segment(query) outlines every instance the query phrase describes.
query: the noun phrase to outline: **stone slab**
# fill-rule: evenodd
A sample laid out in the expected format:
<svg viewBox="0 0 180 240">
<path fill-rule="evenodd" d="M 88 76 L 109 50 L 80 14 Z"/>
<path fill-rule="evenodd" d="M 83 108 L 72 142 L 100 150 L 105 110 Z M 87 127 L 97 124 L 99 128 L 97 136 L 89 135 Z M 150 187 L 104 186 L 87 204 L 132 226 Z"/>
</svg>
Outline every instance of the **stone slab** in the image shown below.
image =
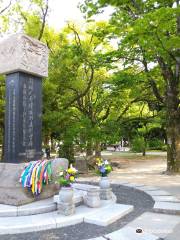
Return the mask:
<svg viewBox="0 0 180 240">
<path fill-rule="evenodd" d="M 105 240 L 105 238 L 104 237 L 91 238 L 91 239 L 88 239 L 88 240 Z M 87 240 L 87 239 L 86 240 Z"/>
<path fill-rule="evenodd" d="M 125 227 L 117 231 L 115 231 L 107 235 L 104 236 L 112 240 L 158 240 L 159 238 L 160 237 L 144 232 L 140 233 L 136 233 L 136 229 L 134 228 L 129 227 Z"/>
<path fill-rule="evenodd" d="M 153 210 L 156 212 L 164 213 L 175 214 L 180 215 L 180 203 L 166 202 L 162 202 L 162 201 L 160 202 L 155 202 L 155 204 Z"/>
<path fill-rule="evenodd" d="M 160 190 L 155 191 L 157 190 L 153 191 L 145 191 L 146 193 L 152 196 L 171 196 L 171 194 L 166 191 Z"/>
<path fill-rule="evenodd" d="M 144 191 L 155 191 L 159 190 L 159 189 L 152 186 L 144 186 L 140 187 L 135 187 L 139 190 Z"/>
<path fill-rule="evenodd" d="M 130 183 L 126 181 L 114 180 L 110 180 L 111 185 L 112 184 L 116 184 L 121 185 L 128 184 Z"/>
<path fill-rule="evenodd" d="M 78 169 L 79 174 L 80 173 L 87 173 L 88 172 L 88 168 L 87 161 L 83 159 L 84 160 L 80 159 L 76 159 L 75 162 L 75 168 Z"/>
<path fill-rule="evenodd" d="M 91 238 L 91 239 L 88 239 L 88 240 L 105 240 L 105 238 L 104 237 Z M 87 240 L 87 239 L 86 240 Z"/>
<path fill-rule="evenodd" d="M 20 33 L 9 36 L 8 38 L 1 40 L 0 45 L 0 74 L 7 74 L 15 72 L 19 72 L 19 71 L 28 73 L 42 77 L 47 77 L 48 75 L 48 50 L 47 46 L 43 43 L 26 35 Z"/>
<path fill-rule="evenodd" d="M 17 207 L 8 205 L 0 204 L 0 217 L 4 217 L 17 216 Z"/>
<path fill-rule="evenodd" d="M 111 201 L 102 201 L 102 205 L 101 206 L 98 210 L 95 208 L 90 208 L 83 205 L 76 208 L 75 213 L 74 215 L 69 216 L 65 216 L 57 213 L 57 211 L 52 212 L 48 213 L 33 215 L 29 216 L 7 217 L 0 217 L 0 235 L 5 234 L 10 234 L 23 233 L 44 230 L 57 228 L 64 227 L 80 223 L 84 221 L 84 218 L 92 215 L 96 215 L 96 214 L 100 209 L 102 213 L 108 208 L 111 207 L 110 202 Z"/>
<path fill-rule="evenodd" d="M 94 224 L 102 226 L 106 226 L 116 221 L 126 215 L 132 211 L 133 211 L 133 206 L 129 205 L 115 204 L 113 204 L 105 208 L 98 210 L 95 214 L 91 214 L 87 216 L 85 216 L 84 221 L 88 223 Z"/>
<path fill-rule="evenodd" d="M 136 184 L 129 183 L 125 184 L 121 184 L 128 187 L 136 188 L 141 187 L 145 187 L 145 185 L 143 184 Z"/>
<path fill-rule="evenodd" d="M 164 240 L 179 240 L 180 238 L 180 224 L 178 224 L 178 226 L 177 224 L 175 228 L 174 228 L 172 233 L 168 234 Z"/>
<path fill-rule="evenodd" d="M 134 229 L 140 228 L 145 232 L 151 234 L 156 235 L 163 238 L 173 231 L 174 227 L 178 224 L 180 223 L 180 216 L 177 216 L 165 214 L 146 212 L 141 215 L 133 221 L 128 224 L 127 226 L 129 227 L 136 228 Z"/>
<path fill-rule="evenodd" d="M 89 184 L 82 184 L 74 183 L 72 186 L 73 188 L 78 190 L 87 191 L 91 189 L 100 189 L 100 187 L 91 185 Z"/>
<path fill-rule="evenodd" d="M 180 200 L 173 196 L 152 196 L 152 197 L 154 201 L 163 202 L 175 202 L 173 203 L 177 202 L 175 203 L 179 202 L 180 204 Z"/>
<path fill-rule="evenodd" d="M 0 234 L 12 234 L 23 233 L 27 232 L 38 231 L 47 229 L 51 229 L 56 228 L 56 222 L 54 218 L 52 213 L 45 213 L 47 214 L 43 214 L 28 216 L 10 217 L 4 218 L 0 218 Z"/>
<path fill-rule="evenodd" d="M 36 205 L 31 207 L 27 206 L 24 206 L 18 207 L 17 214 L 19 216 L 24 216 L 33 215 L 51 212 L 56 210 L 57 208 L 56 204 L 52 202 L 53 203 L 46 204 L 48 205 L 36 206 Z"/>
</svg>

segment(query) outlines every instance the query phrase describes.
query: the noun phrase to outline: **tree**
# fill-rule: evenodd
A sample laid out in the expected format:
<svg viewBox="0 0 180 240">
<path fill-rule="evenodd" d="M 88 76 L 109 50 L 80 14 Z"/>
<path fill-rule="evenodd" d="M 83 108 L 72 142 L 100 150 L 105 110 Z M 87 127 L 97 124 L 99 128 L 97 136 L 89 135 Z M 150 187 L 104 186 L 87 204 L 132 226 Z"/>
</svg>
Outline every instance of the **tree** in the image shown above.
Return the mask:
<svg viewBox="0 0 180 240">
<path fill-rule="evenodd" d="M 90 154 L 93 142 L 95 145 L 96 154 L 100 154 L 100 146 L 101 138 L 99 133 L 103 123 L 109 116 L 112 103 L 112 98 L 111 93 L 106 88 L 106 84 L 108 84 L 108 73 L 99 58 L 99 52 L 103 47 L 108 49 L 108 44 L 93 34 L 92 27 L 98 27 L 98 24 L 105 27 L 105 23 L 97 23 L 97 26 L 90 27 L 85 33 L 81 33 L 74 25 L 70 23 L 61 35 L 59 47 L 52 56 L 50 65 L 51 69 L 50 77 L 50 81 L 58 83 L 59 105 L 64 112 L 66 108 L 76 109 L 74 111 L 79 121 L 78 114 L 83 119 L 82 123 L 82 127 L 86 133 L 87 152 Z"/>
<path fill-rule="evenodd" d="M 180 16 L 180 10 L 179 1 L 167 0 L 164 1 L 160 0 L 156 1 L 148 0 L 144 1 L 140 0 L 133 1 L 129 0 L 124 1 L 118 0 L 102 0 L 91 2 L 93 1 L 86 0 L 82 9 L 88 12 L 89 16 L 95 13 L 100 9 L 108 5 L 114 6 L 114 13 L 111 19 L 111 31 L 106 37 L 119 38 L 119 43 L 118 50 L 111 54 L 111 60 L 116 61 L 114 60 L 122 59 L 124 65 L 127 66 L 131 64 L 135 65 L 137 69 L 142 69 L 146 77 L 144 82 L 144 86 L 149 87 L 150 85 L 152 93 L 158 102 L 164 109 L 166 116 L 167 150 L 167 172 L 180 172 L 180 101 L 179 97 L 180 85 Z"/>
</svg>

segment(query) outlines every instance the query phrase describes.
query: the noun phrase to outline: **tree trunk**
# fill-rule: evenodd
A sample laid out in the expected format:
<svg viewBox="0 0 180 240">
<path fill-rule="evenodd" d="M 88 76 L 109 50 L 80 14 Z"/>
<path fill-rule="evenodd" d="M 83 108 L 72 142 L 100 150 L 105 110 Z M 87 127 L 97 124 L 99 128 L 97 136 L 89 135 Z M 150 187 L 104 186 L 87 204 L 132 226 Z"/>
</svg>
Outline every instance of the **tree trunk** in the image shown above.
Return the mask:
<svg viewBox="0 0 180 240">
<path fill-rule="evenodd" d="M 180 173 L 180 115 L 178 111 L 175 111 L 177 112 L 171 110 L 171 112 L 168 111 L 167 132 L 167 171 L 170 173 Z"/>
<path fill-rule="evenodd" d="M 146 156 L 146 150 L 147 149 L 143 148 L 142 156 Z"/>
<path fill-rule="evenodd" d="M 96 158 L 100 158 L 101 156 L 101 143 L 97 141 L 96 140 L 95 147 L 95 156 Z"/>
<path fill-rule="evenodd" d="M 179 98 L 180 88 L 180 49 L 176 49 L 176 55 L 175 59 L 176 61 L 174 74 L 170 67 L 168 69 L 167 65 L 162 66 L 162 70 L 164 74 L 164 79 L 165 79 L 167 83 L 166 90 L 166 104 L 167 126 L 167 172 L 172 173 L 180 173 L 180 106 L 179 108 L 180 102 Z M 180 16 L 178 16 L 177 19 L 177 35 L 180 36 Z M 176 1 L 177 4 L 177 8 L 179 5 L 179 0 Z M 168 70 L 170 69 L 171 71 Z"/>
<path fill-rule="evenodd" d="M 94 155 L 93 154 L 93 147 L 92 140 L 90 139 L 88 139 L 86 146 L 86 157 Z"/>
<path fill-rule="evenodd" d="M 44 140 L 44 145 L 47 146 L 49 145 L 50 136 L 49 135 L 45 135 Z"/>
<path fill-rule="evenodd" d="M 177 79 L 172 79 L 174 80 L 169 82 L 171 83 L 168 83 L 167 90 L 167 96 L 166 100 L 167 110 L 166 108 L 167 116 L 167 171 L 171 173 L 180 173 L 180 117 L 179 100 L 178 96 L 179 96 L 178 82 Z"/>
</svg>

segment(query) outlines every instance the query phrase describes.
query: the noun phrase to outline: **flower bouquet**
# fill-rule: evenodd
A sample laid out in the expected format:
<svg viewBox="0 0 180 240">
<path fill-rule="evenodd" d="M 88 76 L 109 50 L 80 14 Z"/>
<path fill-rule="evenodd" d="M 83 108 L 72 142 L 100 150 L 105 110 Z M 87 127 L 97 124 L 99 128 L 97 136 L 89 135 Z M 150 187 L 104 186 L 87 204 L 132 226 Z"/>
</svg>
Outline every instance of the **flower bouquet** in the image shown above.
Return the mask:
<svg viewBox="0 0 180 240">
<path fill-rule="evenodd" d="M 59 184 L 63 187 L 70 187 L 71 185 L 71 183 L 73 183 L 77 177 L 78 173 L 78 170 L 72 166 L 72 163 L 69 168 L 66 170 L 62 170 L 59 172 L 59 176 L 58 180 Z"/>
<path fill-rule="evenodd" d="M 104 160 L 100 158 L 97 158 L 97 164 L 96 162 L 97 166 L 97 171 L 96 171 L 98 175 L 100 175 L 102 177 L 106 177 L 112 170 L 112 168 L 110 164 L 107 160 Z"/>
</svg>

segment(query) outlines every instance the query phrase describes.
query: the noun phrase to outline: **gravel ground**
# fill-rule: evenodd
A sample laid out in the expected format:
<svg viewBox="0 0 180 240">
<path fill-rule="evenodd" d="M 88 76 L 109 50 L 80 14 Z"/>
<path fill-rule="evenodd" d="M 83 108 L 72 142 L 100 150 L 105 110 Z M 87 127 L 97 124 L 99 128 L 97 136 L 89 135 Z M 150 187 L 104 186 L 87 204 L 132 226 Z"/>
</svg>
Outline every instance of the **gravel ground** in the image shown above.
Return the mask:
<svg viewBox="0 0 180 240">
<path fill-rule="evenodd" d="M 129 204 L 134 206 L 134 211 L 112 224 L 106 227 L 103 227 L 91 224 L 85 223 L 78 224 L 68 227 L 51 230 L 29 233 L 13 235 L 1 235 L 0 240 L 79 240 L 97 237 L 101 236 L 119 229 L 126 225 L 128 223 L 133 220 L 138 216 L 147 211 L 151 211 L 153 207 L 154 203 L 151 197 L 143 192 L 136 190 L 132 188 L 119 185 L 112 185 L 113 192 L 117 195 L 117 203 Z"/>
</svg>

